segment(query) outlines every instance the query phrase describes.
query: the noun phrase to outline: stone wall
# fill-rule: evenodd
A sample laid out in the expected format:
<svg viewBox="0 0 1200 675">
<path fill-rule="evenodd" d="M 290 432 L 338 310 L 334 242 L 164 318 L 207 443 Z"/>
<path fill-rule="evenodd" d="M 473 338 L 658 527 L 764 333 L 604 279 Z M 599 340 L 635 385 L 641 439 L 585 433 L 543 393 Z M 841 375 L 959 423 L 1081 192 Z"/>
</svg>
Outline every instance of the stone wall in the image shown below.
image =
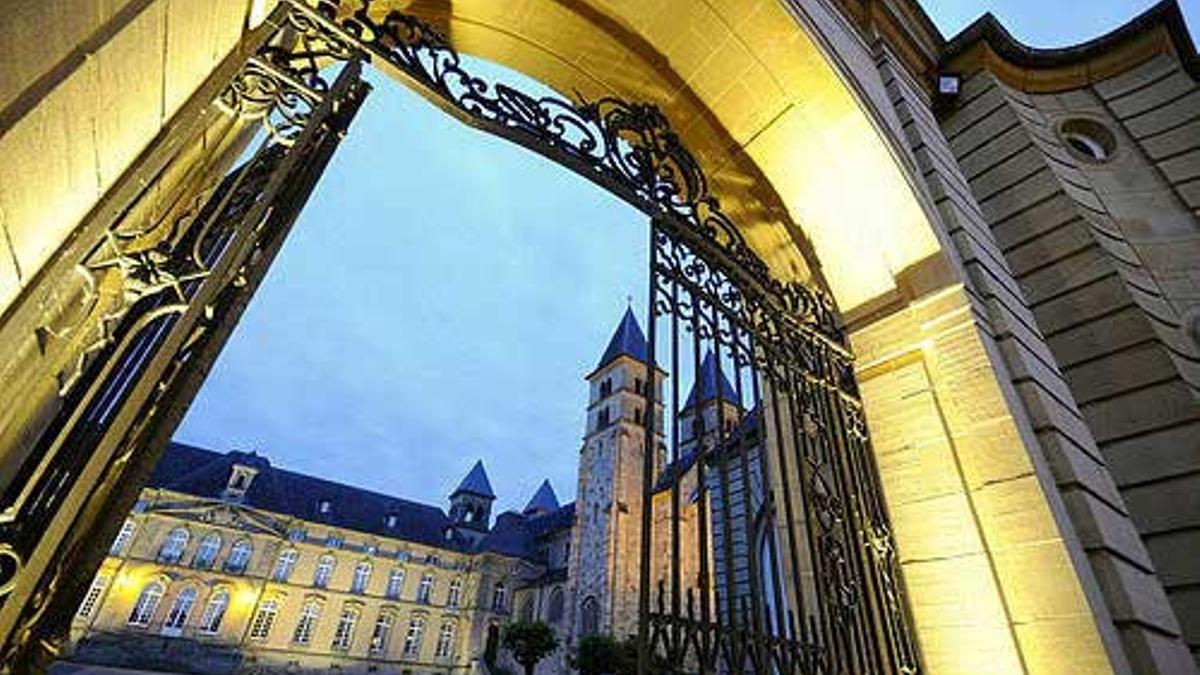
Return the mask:
<svg viewBox="0 0 1200 675">
<path fill-rule="evenodd" d="M 1089 466 L 1089 481 L 1074 480 L 1060 471 L 1059 483 L 1106 596 L 1106 600 L 1136 670 L 1152 672 L 1188 672 L 1176 649 L 1187 596 L 1172 596 L 1176 612 L 1164 601 L 1160 588 L 1178 578 L 1169 555 L 1152 558 L 1145 551 L 1154 539 L 1147 527 L 1159 513 L 1170 513 L 1172 537 L 1195 530 L 1200 508 L 1170 497 L 1164 490 L 1187 489 L 1196 469 L 1200 415 L 1194 395 L 1195 348 L 1179 330 L 1180 306 L 1195 300 L 1185 281 L 1194 276 L 1180 252 L 1197 247 L 1195 231 L 1188 237 L 1185 224 L 1193 218 L 1115 125 L 1117 148 L 1109 161 L 1094 162 L 1067 147 L 1059 124 L 1079 117 L 1113 123 L 1098 99 L 1086 90 L 1030 96 L 981 71 L 966 81 L 953 113 L 944 118 L 942 128 L 990 230 L 1050 350 L 1053 378 L 1032 371 L 1019 377 L 1023 398 L 1054 414 L 1041 415 L 1036 430 L 1073 454 L 1076 465 Z M 1131 478 L 1130 472 L 1158 480 Z"/>
</svg>

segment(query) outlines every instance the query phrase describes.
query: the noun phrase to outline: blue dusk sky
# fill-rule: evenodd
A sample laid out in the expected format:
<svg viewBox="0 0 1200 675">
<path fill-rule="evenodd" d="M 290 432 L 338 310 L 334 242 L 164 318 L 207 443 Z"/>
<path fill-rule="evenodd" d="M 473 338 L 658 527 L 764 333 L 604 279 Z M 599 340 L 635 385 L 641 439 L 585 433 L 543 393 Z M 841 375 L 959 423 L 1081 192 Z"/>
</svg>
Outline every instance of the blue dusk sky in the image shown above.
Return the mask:
<svg viewBox="0 0 1200 675">
<path fill-rule="evenodd" d="M 630 297 L 641 317 L 646 291 L 647 225 L 642 215 L 584 179 L 510 143 L 467 128 L 397 83 L 372 75 L 374 89 L 177 434 L 175 439 L 219 450 L 257 450 L 279 466 L 407 498 L 440 504 L 478 457 L 483 458 L 498 497 L 497 511 L 522 507 L 543 479 L 549 477 L 563 502 L 573 499 L 587 393 L 583 376 L 594 367 Z M 990 8 L 1019 40 L 1039 46 L 1062 46 L 1098 36 L 1154 4 L 1148 0 L 1026 0 L 986 3 L 975 0 L 930 0 L 923 3 L 944 35 L 953 35 Z M 472 68 L 529 90 L 537 86 L 495 66 Z M 1193 27 L 1200 21 L 1200 0 L 1185 0 L 1182 6 Z"/>
</svg>

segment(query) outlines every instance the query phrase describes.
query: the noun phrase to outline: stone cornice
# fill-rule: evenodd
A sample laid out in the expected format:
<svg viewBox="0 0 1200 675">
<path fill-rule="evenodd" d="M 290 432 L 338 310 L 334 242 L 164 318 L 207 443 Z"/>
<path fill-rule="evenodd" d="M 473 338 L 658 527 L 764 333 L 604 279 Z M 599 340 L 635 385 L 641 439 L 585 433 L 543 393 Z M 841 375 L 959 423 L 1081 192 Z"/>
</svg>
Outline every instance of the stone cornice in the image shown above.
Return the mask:
<svg viewBox="0 0 1200 675">
<path fill-rule="evenodd" d="M 940 60 L 941 70 L 969 73 L 985 69 L 995 74 L 1008 84 L 1025 91 L 1047 93 L 1078 88 L 1117 75 L 1159 55 L 1174 55 L 1193 79 L 1200 81 L 1200 61 L 1177 0 L 1163 0 L 1127 23 L 1100 37 L 1073 46 L 1057 48 L 1035 48 L 1020 42 L 1007 31 L 996 17 L 990 13 L 984 15 L 947 42 Z"/>
</svg>

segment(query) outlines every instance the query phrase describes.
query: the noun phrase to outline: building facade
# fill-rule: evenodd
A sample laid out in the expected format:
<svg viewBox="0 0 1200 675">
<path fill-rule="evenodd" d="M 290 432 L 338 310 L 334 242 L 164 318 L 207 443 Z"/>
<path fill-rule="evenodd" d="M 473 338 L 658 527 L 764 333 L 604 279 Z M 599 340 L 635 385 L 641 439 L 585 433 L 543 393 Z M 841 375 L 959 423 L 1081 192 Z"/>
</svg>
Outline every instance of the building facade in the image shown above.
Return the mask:
<svg viewBox="0 0 1200 675">
<path fill-rule="evenodd" d="M 574 648 L 589 634 L 630 640 L 638 630 L 643 454 L 650 392 L 646 336 L 631 310 L 626 311 L 588 382 L 584 438 L 579 454 L 577 500 L 562 506 L 549 481 L 544 481 L 521 512 L 490 513 L 496 497 L 481 459 L 450 494 L 446 510 L 281 469 L 255 453 L 214 451 L 173 443 L 114 541 L 74 616 L 71 657 L 76 662 L 206 673 L 322 672 L 473 675 L 486 666 L 517 668 L 498 643 L 504 625 L 513 620 L 546 622 L 559 634 L 561 648 L 538 666 L 545 675 L 570 671 Z M 743 482 L 733 459 L 745 452 L 757 465 L 763 434 L 759 412 L 743 410 L 738 392 L 710 352 L 678 415 L 681 427 L 711 431 L 685 435 L 678 460 L 667 462 L 662 395 L 669 373 L 657 370 L 652 518 L 656 548 L 650 559 L 654 585 L 667 583 L 671 556 L 680 556 L 686 585 L 697 591 L 698 559 L 711 558 L 717 584 L 708 600 L 725 613 L 766 595 L 748 585 L 744 551 L 726 565 L 723 538 L 745 538 L 740 524 L 722 531 L 724 503 L 738 504 Z M 710 484 L 703 512 L 692 499 L 681 516 L 681 552 L 672 551 L 671 489 L 693 494 L 699 479 Z M 728 463 L 730 486 L 718 486 L 717 470 L 698 478 L 701 463 Z M 699 514 L 710 513 L 712 537 L 697 537 Z M 731 604 L 721 604 L 722 588 L 733 588 Z M 761 489 L 754 497 L 755 514 L 764 509 Z M 780 565 L 771 558 L 771 578 L 778 578 Z M 771 535 L 769 526 L 755 540 Z"/>
<path fill-rule="evenodd" d="M 519 584 L 544 572 L 535 555 L 524 549 L 523 524 L 508 513 L 491 526 L 490 504 L 494 498 L 481 462 L 474 467 L 450 499 L 450 518 L 443 510 L 282 470 L 254 453 L 219 453 L 174 443 L 123 526 L 77 612 L 73 627 L 76 661 L 184 672 L 288 672 L 337 669 L 347 672 L 473 673 L 497 627 L 510 618 Z"/>
</svg>

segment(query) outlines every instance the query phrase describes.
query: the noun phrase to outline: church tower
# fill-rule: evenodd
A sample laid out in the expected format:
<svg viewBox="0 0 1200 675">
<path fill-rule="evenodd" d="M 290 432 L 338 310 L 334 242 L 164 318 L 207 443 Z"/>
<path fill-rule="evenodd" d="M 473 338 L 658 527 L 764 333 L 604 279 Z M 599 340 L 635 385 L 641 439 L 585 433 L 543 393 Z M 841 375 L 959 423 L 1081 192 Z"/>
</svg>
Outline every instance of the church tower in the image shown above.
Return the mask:
<svg viewBox="0 0 1200 675">
<path fill-rule="evenodd" d="M 711 449 L 717 439 L 716 431 L 721 428 L 725 434 L 730 433 L 742 419 L 744 412 L 736 389 L 726 375 L 724 370 L 711 350 L 706 352 L 700 367 L 700 375 L 695 381 L 679 414 L 680 442 L 680 455 L 687 456 L 699 449 L 702 442 L 706 451 Z"/>
<path fill-rule="evenodd" d="M 450 518 L 456 530 L 475 542 L 488 532 L 490 525 L 490 514 L 493 502 L 496 498 L 481 459 L 479 459 L 450 496 Z"/>
<path fill-rule="evenodd" d="M 631 309 L 626 310 L 596 368 L 586 378 L 589 384 L 589 397 L 581 452 L 570 579 L 573 610 L 569 630 L 572 641 L 597 632 L 623 639 L 636 631 L 639 574 L 638 569 L 646 430 L 644 423 L 650 400 L 655 399 L 655 473 L 661 470 L 666 450 L 662 440 L 662 392 L 666 373 L 660 369 L 655 376 L 657 395 L 651 397 L 647 367 L 647 340 Z"/>
</svg>

